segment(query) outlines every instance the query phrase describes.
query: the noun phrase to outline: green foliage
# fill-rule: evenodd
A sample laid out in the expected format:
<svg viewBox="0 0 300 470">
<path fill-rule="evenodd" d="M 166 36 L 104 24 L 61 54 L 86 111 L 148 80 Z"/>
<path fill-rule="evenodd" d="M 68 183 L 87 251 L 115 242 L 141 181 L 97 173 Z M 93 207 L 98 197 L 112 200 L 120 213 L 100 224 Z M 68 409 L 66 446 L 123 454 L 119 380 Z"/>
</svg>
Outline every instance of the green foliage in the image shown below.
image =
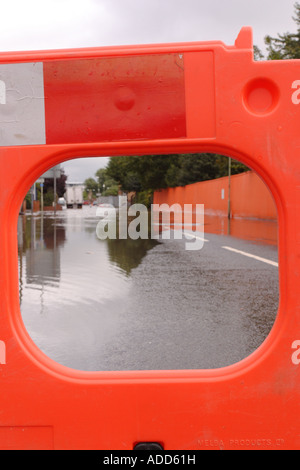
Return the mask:
<svg viewBox="0 0 300 470">
<path fill-rule="evenodd" d="M 180 155 L 178 161 L 179 164 L 176 178 L 175 178 L 170 186 L 183 186 L 197 182 L 219 178 L 228 175 L 228 157 L 220 155 L 210 154 L 190 154 L 186 155 Z M 234 174 L 240 173 L 249 170 L 246 166 L 234 160 L 231 160 L 231 173 Z M 174 169 L 172 170 L 172 175 L 175 176 Z"/>
<path fill-rule="evenodd" d="M 216 177 L 219 178 L 225 176 L 227 176 L 229 172 L 229 158 L 225 156 L 221 155 L 215 155 L 216 163 L 218 170 Z M 242 163 L 238 161 L 231 158 L 230 164 L 231 168 L 231 171 L 230 169 L 232 175 L 238 174 L 247 171 L 249 171 L 249 168 Z"/>
<path fill-rule="evenodd" d="M 174 187 L 175 186 L 183 186 L 197 182 L 213 179 L 219 176 L 219 170 L 215 156 L 208 154 L 190 154 L 186 155 L 179 155 L 176 162 L 172 164 L 170 170 L 166 173 L 168 186 Z M 177 168 L 175 168 L 176 163 L 177 163 Z"/>
<path fill-rule="evenodd" d="M 104 196 L 117 196 L 119 191 L 119 189 L 118 185 L 115 184 L 115 185 L 108 186 L 102 194 Z"/>
<path fill-rule="evenodd" d="M 30 191 L 26 194 L 25 198 L 26 204 L 26 209 L 30 209 L 31 207 L 31 193 Z"/>
<path fill-rule="evenodd" d="M 43 195 L 44 202 L 44 206 L 52 206 L 54 199 L 54 178 L 46 178 L 44 182 Z M 66 185 L 67 177 L 65 174 L 63 169 L 61 169 L 61 177 L 56 179 L 56 198 L 63 197 L 66 191 Z M 41 191 L 40 184 L 36 184 L 37 195 L 37 199 L 41 202 Z"/>
<path fill-rule="evenodd" d="M 263 60 L 264 58 L 264 56 L 262 52 L 259 48 L 259 47 L 255 45 L 253 46 L 254 54 L 254 58 L 256 61 Z"/>
<path fill-rule="evenodd" d="M 44 195 L 44 206 L 52 206 L 54 201 L 54 192 L 52 188 L 48 188 L 48 190 Z"/>
<path fill-rule="evenodd" d="M 97 181 L 93 178 L 89 177 L 91 178 L 87 178 L 84 182 L 85 190 L 87 192 L 93 191 L 91 192 L 95 194 L 98 192 L 98 185 Z"/>
<path fill-rule="evenodd" d="M 96 176 L 98 181 L 98 187 L 99 191 L 103 196 L 118 195 L 118 191 L 119 189 L 117 181 L 110 176 L 107 171 L 107 169 L 100 169 L 96 172 Z"/>
<path fill-rule="evenodd" d="M 296 33 L 292 33 L 278 34 L 278 37 L 274 38 L 269 35 L 265 37 L 265 43 L 267 47 L 268 55 L 268 60 L 277 60 L 296 59 L 300 59 L 300 5 L 297 1 L 294 6 L 296 16 L 293 19 L 298 27 Z"/>
<path fill-rule="evenodd" d="M 143 204 L 145 206 L 149 208 L 150 207 L 153 200 L 153 191 L 151 190 L 147 190 L 139 192 L 136 195 L 134 202 L 135 203 Z"/>
<path fill-rule="evenodd" d="M 107 173 L 118 182 L 123 191 L 130 191 L 143 192 L 170 187 L 183 186 L 197 182 L 218 178 L 228 174 L 228 158 L 223 156 L 210 154 L 191 154 L 181 155 L 176 154 L 172 155 L 155 155 L 116 157 L 110 158 L 107 168 Z M 249 169 L 242 164 L 233 160 L 232 163 L 232 174 L 243 172 Z"/>
<path fill-rule="evenodd" d="M 102 187 L 105 182 L 106 178 L 106 173 L 107 173 L 106 169 L 98 169 L 95 175 L 97 177 L 98 183 L 99 188 L 103 188 Z"/>
<path fill-rule="evenodd" d="M 166 178 L 166 174 L 173 160 L 177 159 L 178 155 L 148 155 L 144 156 L 124 156 L 110 158 L 107 168 L 107 174 L 118 182 L 122 190 L 127 191 L 136 191 L 153 190 L 167 187 Z"/>
</svg>

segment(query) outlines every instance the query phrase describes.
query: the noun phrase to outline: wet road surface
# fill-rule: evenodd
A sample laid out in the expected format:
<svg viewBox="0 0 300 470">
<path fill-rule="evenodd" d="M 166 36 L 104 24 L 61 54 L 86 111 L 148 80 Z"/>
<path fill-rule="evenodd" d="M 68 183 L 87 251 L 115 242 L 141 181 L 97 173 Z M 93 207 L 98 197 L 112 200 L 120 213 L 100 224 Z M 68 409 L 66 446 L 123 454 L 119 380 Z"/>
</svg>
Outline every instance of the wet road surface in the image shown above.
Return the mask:
<svg viewBox="0 0 300 470">
<path fill-rule="evenodd" d="M 205 242 L 202 251 L 185 251 L 185 240 L 99 240 L 96 236 L 96 207 L 58 212 L 55 220 L 52 214 L 19 216 L 19 245 L 20 299 L 21 312 L 25 326 L 36 345 L 47 355 L 62 365 L 84 371 L 205 369 L 222 367 L 235 363 L 251 354 L 267 337 L 276 318 L 279 294 L 276 239 L 276 223 L 259 223 L 261 234 L 240 223 L 235 237 L 228 235 L 227 221 L 205 219 Z M 249 241 L 238 237 L 241 232 L 243 237 L 249 233 Z M 264 259 L 274 263 L 269 265 Z M 252 258 L 244 254 L 257 256 Z"/>
</svg>

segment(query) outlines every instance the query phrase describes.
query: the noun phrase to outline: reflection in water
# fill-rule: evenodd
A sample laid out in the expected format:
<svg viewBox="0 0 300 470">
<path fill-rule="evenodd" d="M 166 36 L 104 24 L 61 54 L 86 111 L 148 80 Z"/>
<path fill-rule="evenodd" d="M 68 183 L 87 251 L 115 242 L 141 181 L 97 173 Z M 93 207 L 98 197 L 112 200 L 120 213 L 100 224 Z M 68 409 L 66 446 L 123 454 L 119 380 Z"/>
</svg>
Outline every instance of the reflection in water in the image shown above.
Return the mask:
<svg viewBox="0 0 300 470">
<path fill-rule="evenodd" d="M 266 244 L 276 246 L 277 244 L 277 232 L 278 230 L 277 221 L 273 220 L 246 219 L 238 218 L 229 219 L 226 217 L 221 217 L 206 215 L 205 218 L 205 232 L 223 235 L 230 235 L 241 239 L 253 241 L 256 243 Z"/>
<path fill-rule="evenodd" d="M 22 215 L 18 221 L 18 237 L 19 257 L 20 279 L 20 301 L 22 304 L 23 290 L 23 267 L 25 261 L 26 271 L 26 285 L 33 284 L 42 286 L 43 292 L 45 284 L 59 284 L 60 276 L 60 255 L 59 246 L 64 244 L 65 240 L 65 230 L 57 227 L 55 221 L 43 216 L 38 217 L 34 216 L 27 217 Z"/>
<path fill-rule="evenodd" d="M 110 263 L 120 267 L 127 275 L 130 275 L 131 271 L 139 266 L 142 260 L 146 255 L 148 251 L 157 246 L 159 242 L 155 239 L 151 239 L 151 214 L 149 210 L 148 215 L 148 239 L 144 239 L 132 240 L 131 238 L 123 239 L 119 239 L 119 219 L 117 216 L 117 222 L 116 239 L 107 239 L 107 243 Z M 134 217 L 128 216 L 127 224 L 129 225 L 134 219 Z M 137 232 L 141 229 L 139 225 L 137 228 Z"/>
<path fill-rule="evenodd" d="M 272 267 L 236 257 L 221 248 L 225 241 L 243 249 L 243 241 L 228 236 L 226 221 L 205 217 L 205 229 L 211 239 L 200 252 L 186 252 L 184 240 L 157 241 L 153 240 L 99 240 L 96 236 L 96 227 L 99 220 L 96 216 L 96 208 L 88 208 L 62 211 L 55 219 L 52 214 L 19 216 L 18 232 L 21 312 L 26 327 L 33 340 L 44 353 L 61 364 L 80 370 L 127 370 L 215 368 L 225 366 L 240 360 L 255 350 L 267 336 L 275 319 L 278 303 L 278 272 Z M 271 246 L 252 244 L 250 248 L 267 257 L 277 256 L 274 238 L 275 228 L 267 229 L 263 224 L 250 221 L 245 230 L 240 222 L 232 223 L 231 228 L 236 237 L 242 238 L 244 229 L 249 239 L 261 243 L 267 239 Z M 254 231 L 251 227 L 263 229 L 263 234 Z"/>
<path fill-rule="evenodd" d="M 117 239 L 115 240 L 107 240 L 107 242 L 109 253 L 109 258 L 112 263 L 118 266 L 125 272 L 129 275 L 134 268 L 138 267 L 144 257 L 146 256 L 147 252 L 159 243 L 155 240 L 135 240 L 127 239 L 121 240 Z"/>
</svg>

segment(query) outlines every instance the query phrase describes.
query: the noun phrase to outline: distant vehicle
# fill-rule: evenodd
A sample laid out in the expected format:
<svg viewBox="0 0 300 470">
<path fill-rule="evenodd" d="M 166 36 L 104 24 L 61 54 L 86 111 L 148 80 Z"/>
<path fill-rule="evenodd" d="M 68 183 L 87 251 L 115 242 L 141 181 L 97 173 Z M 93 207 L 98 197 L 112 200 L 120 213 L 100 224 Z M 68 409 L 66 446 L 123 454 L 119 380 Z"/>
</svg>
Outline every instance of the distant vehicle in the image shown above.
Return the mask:
<svg viewBox="0 0 300 470">
<path fill-rule="evenodd" d="M 62 206 L 62 209 L 66 209 L 66 200 L 62 197 L 60 198 L 59 198 L 57 202 L 58 204 L 58 205 Z"/>
<path fill-rule="evenodd" d="M 117 209 L 111 205 L 110 204 L 106 204 L 102 203 L 104 204 L 98 204 L 97 210 L 96 212 L 96 216 L 102 218 L 110 217 L 115 216 Z"/>
<path fill-rule="evenodd" d="M 84 201 L 83 197 L 84 185 L 80 183 L 67 183 L 65 196 L 66 204 L 67 208 L 77 208 L 81 209 Z"/>
</svg>

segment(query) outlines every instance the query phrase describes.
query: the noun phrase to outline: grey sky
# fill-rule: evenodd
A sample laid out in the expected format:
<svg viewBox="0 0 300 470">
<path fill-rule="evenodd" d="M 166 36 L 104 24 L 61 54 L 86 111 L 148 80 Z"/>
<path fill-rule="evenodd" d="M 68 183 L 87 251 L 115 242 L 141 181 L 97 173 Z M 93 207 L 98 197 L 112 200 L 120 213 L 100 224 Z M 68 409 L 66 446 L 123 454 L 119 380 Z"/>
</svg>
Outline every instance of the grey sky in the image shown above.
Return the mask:
<svg viewBox="0 0 300 470">
<path fill-rule="evenodd" d="M 264 37 L 268 34 L 275 36 L 279 33 L 295 31 L 296 27 L 293 19 L 295 0 L 41 0 L 12 0 L 1 3 L 0 50 L 5 51 L 97 47 L 113 45 L 220 40 L 229 45 L 233 44 L 242 26 L 249 26 L 253 28 L 254 43 L 264 50 Z M 106 159 L 96 160 L 88 159 L 84 163 L 80 160 L 64 165 L 70 180 L 82 180 L 89 176 L 93 176 L 98 167 L 105 166 Z"/>
</svg>

